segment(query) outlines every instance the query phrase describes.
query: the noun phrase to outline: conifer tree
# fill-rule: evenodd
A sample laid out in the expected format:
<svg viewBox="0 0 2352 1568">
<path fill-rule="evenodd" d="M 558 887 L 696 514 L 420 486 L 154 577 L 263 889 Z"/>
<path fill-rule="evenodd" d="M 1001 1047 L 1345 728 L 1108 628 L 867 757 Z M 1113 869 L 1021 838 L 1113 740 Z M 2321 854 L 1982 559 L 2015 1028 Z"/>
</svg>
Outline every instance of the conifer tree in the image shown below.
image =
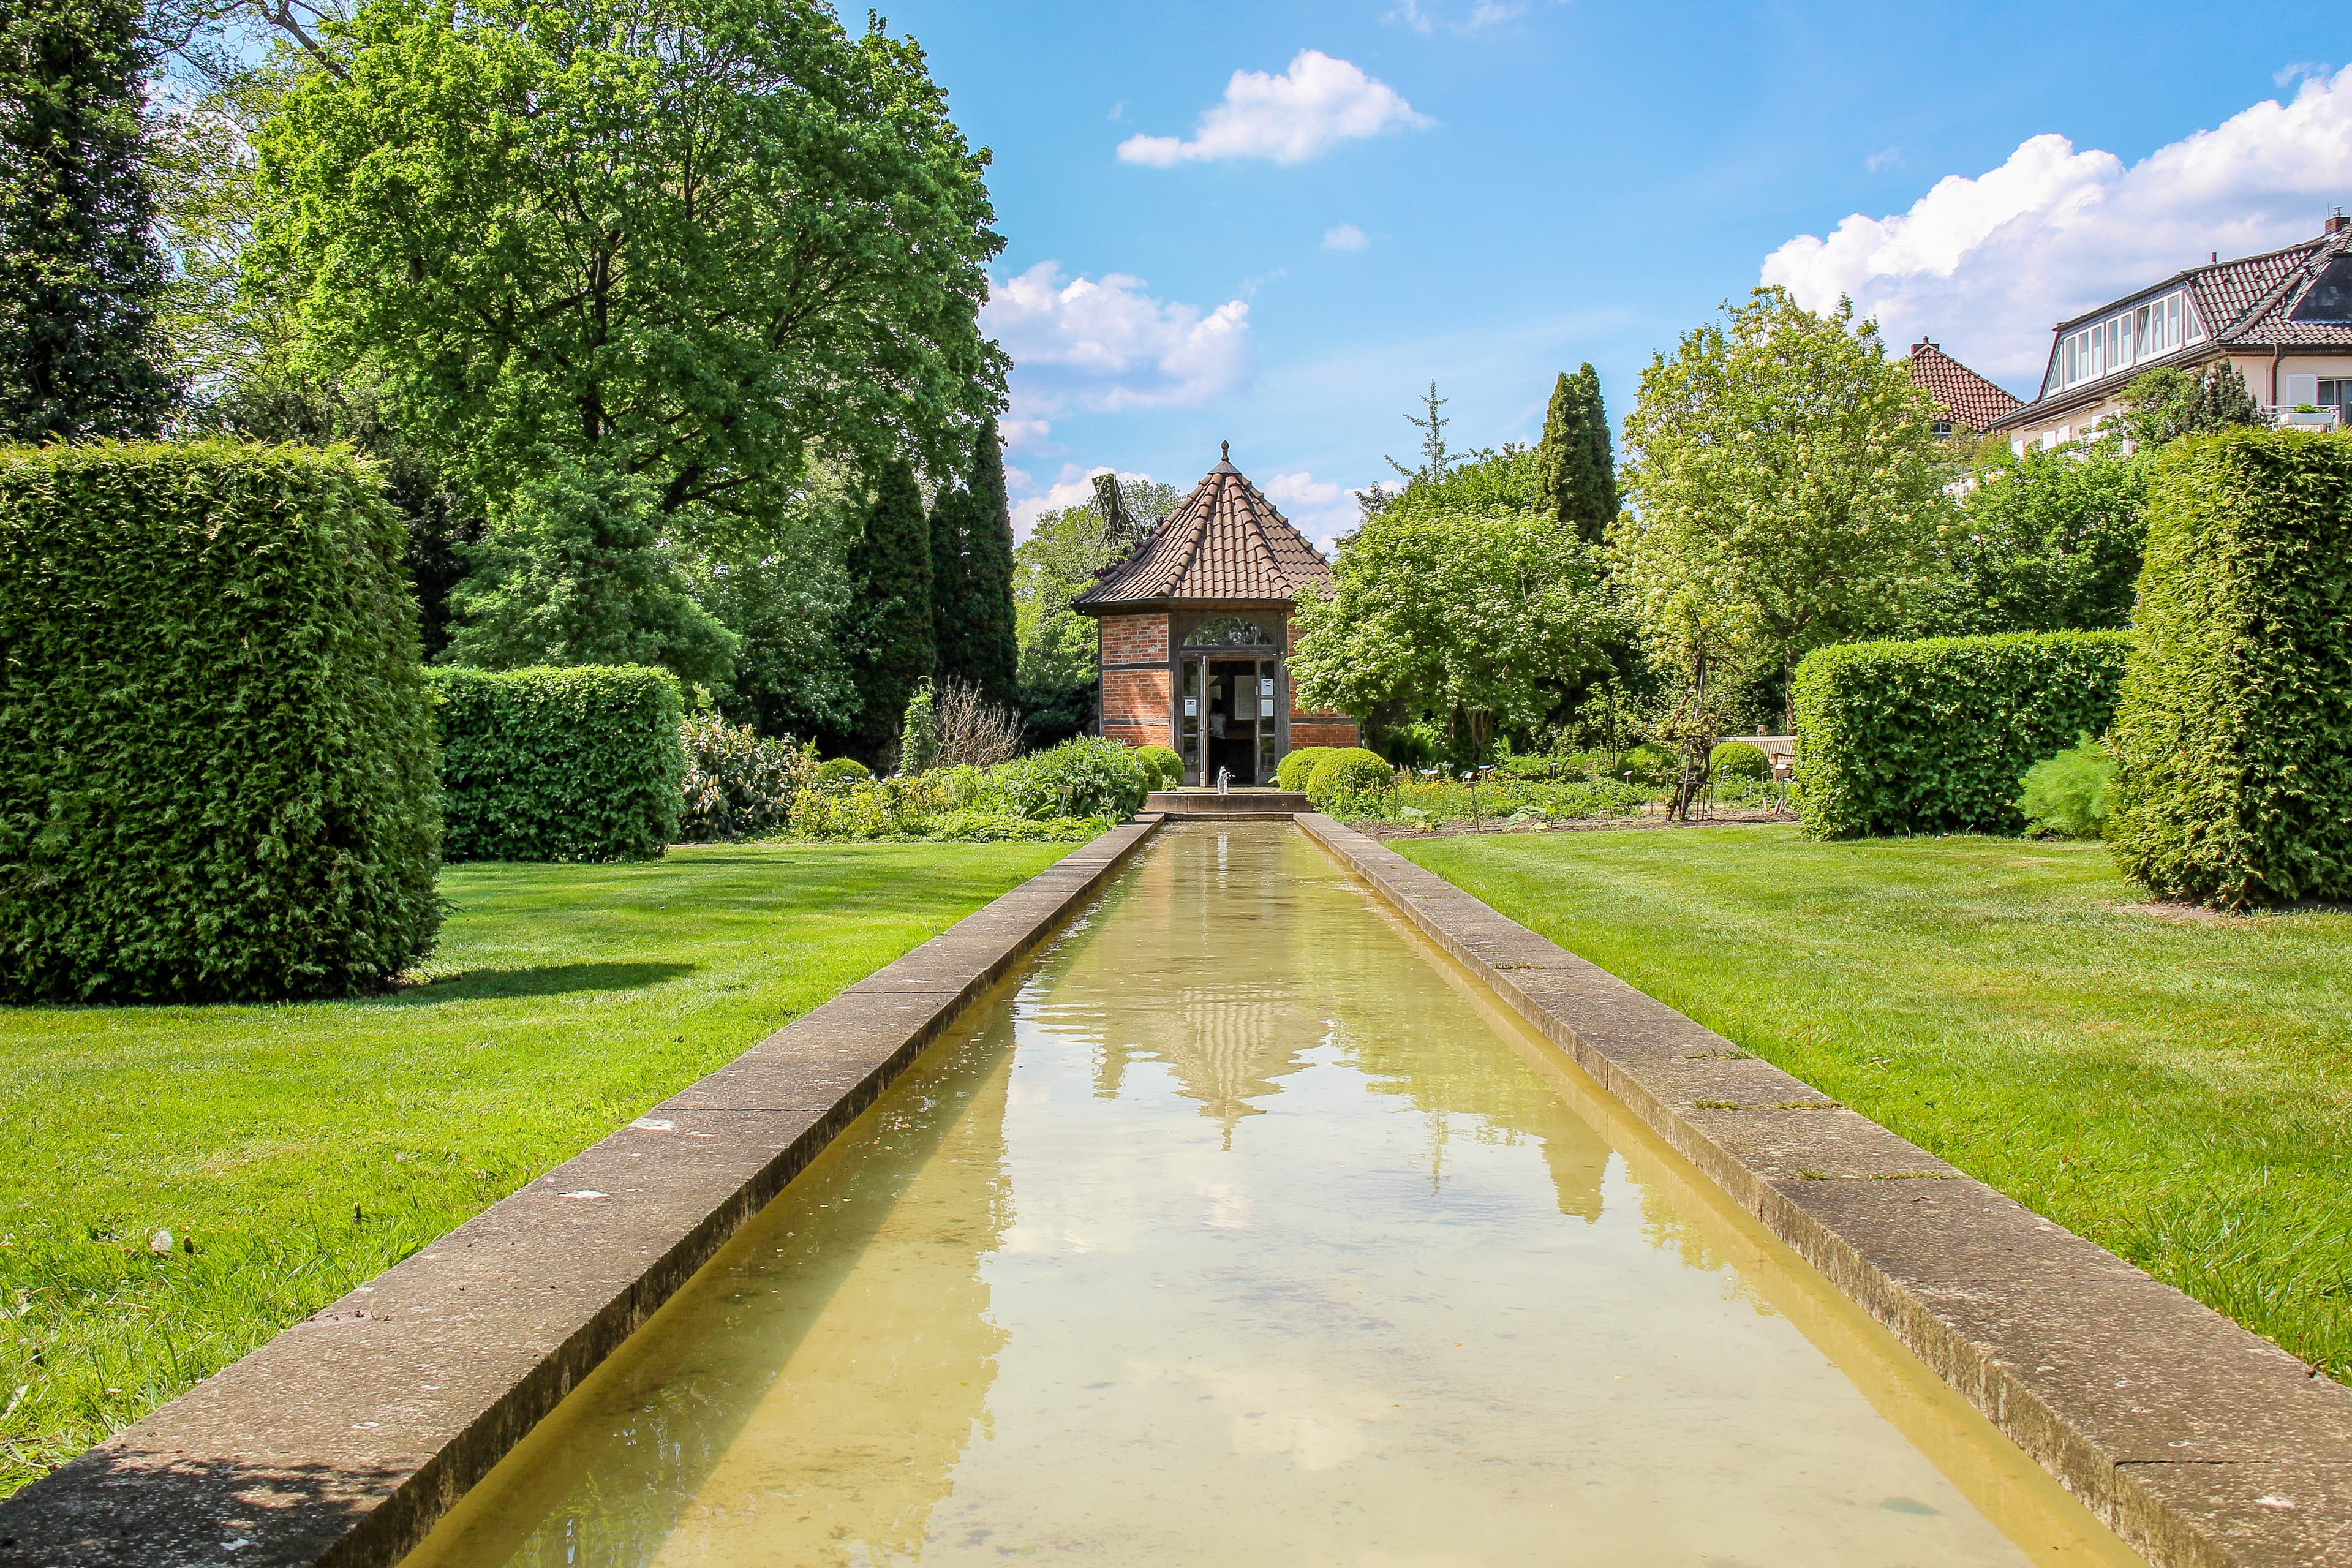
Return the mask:
<svg viewBox="0 0 2352 1568">
<path fill-rule="evenodd" d="M 997 421 L 988 417 L 975 440 L 963 562 L 964 677 L 992 701 L 1010 702 L 1015 700 L 1018 643 L 1013 595 L 1014 546 Z"/>
<path fill-rule="evenodd" d="M 861 534 L 851 552 L 853 669 L 860 707 L 852 740 L 852 751 L 875 768 L 887 764 L 898 736 L 906 706 L 935 666 L 929 529 L 911 464 L 898 458 L 883 468 Z"/>
<path fill-rule="evenodd" d="M 15 0 L 0 15 L 0 438 L 26 440 L 151 434 L 169 404 L 170 386 L 152 360 L 155 309 L 165 286 L 163 264 L 152 237 L 153 201 L 144 167 L 139 8 L 126 0 Z"/>
<path fill-rule="evenodd" d="M 1588 361 L 1574 376 L 1562 373 L 1557 380 L 1538 450 L 1538 473 L 1545 507 L 1587 542 L 1600 543 L 1619 508 L 1612 439 L 1595 369 Z"/>
<path fill-rule="evenodd" d="M 971 494 L 961 483 L 943 483 L 934 500 L 930 517 L 931 603 L 937 681 L 943 686 L 951 679 L 972 679 L 969 671 L 971 631 L 966 599 L 965 558 L 973 510 Z"/>
</svg>

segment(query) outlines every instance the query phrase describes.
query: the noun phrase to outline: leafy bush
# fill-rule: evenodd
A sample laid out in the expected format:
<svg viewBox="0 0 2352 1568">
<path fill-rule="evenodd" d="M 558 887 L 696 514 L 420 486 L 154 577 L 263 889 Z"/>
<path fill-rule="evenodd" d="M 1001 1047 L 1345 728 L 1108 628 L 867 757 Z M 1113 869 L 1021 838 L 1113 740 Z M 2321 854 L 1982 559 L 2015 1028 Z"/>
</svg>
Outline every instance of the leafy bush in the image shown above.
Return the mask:
<svg viewBox="0 0 2352 1568">
<path fill-rule="evenodd" d="M 920 774 L 929 770 L 940 754 L 936 692 L 930 679 L 920 679 L 907 704 L 902 721 L 899 742 L 899 769 L 907 773 Z"/>
<path fill-rule="evenodd" d="M 1746 742 L 1727 742 L 1714 746 L 1709 758 L 1709 771 L 1717 779 L 1738 778 L 1757 781 L 1768 780 L 1773 775 L 1769 756 L 1762 749 Z"/>
<path fill-rule="evenodd" d="M 2025 824 L 2015 802 L 2019 778 L 2031 764 L 2064 748 L 2077 733 L 2105 731 L 2114 714 L 2131 635 L 2113 632 L 2071 632 L 1861 643 L 1822 647 L 1800 663 L 1794 683 L 1797 752 L 1793 798 L 1808 835 L 1818 837 L 1963 832 L 2019 833 Z"/>
<path fill-rule="evenodd" d="M 1150 779 L 1134 751 L 1118 742 L 1100 737 L 1081 737 L 1007 763 L 996 771 L 998 791 L 1018 815 L 1034 820 L 1074 816 L 1100 816 L 1121 821 L 1141 808 Z"/>
<path fill-rule="evenodd" d="M 1276 766 L 1276 784 L 1281 791 L 1302 795 L 1315 766 L 1338 749 L 1325 746 L 1307 746 L 1294 749 L 1282 757 Z"/>
<path fill-rule="evenodd" d="M 453 860 L 593 861 L 659 858 L 678 831 L 686 769 L 677 682 L 667 668 L 628 666 L 534 668 L 505 672 L 445 667 L 426 672 L 441 737 L 447 857 Z"/>
<path fill-rule="evenodd" d="M 981 811 L 958 811 L 933 817 L 925 822 L 922 837 L 932 841 L 993 842 L 1084 842 L 1109 830 L 1113 825 L 1108 818 L 1081 816 L 1033 819 Z"/>
<path fill-rule="evenodd" d="M 2157 893 L 2231 907 L 2305 898 L 2352 898 L 2352 444 L 2340 436 L 2295 431 L 2238 431 L 2182 440 L 2163 452 L 2151 477 L 2148 542 L 2135 646 L 2112 735 L 2119 763 L 2107 837 L 2124 868 Z"/>
<path fill-rule="evenodd" d="M 1524 824 L 1612 818 L 1637 815 L 1655 798 L 1655 791 L 1604 776 L 1595 780 L 1552 783 L 1503 779 L 1473 786 L 1456 777 L 1412 778 L 1384 789 L 1346 796 L 1336 804 L 1334 814 L 1349 822 L 1381 822 L 1424 828 L 1454 823 L 1482 825 L 1502 821 Z"/>
<path fill-rule="evenodd" d="M 2110 810 L 2110 788 L 2116 767 L 2109 747 L 2084 732 L 2075 746 L 2033 765 L 2022 777 L 2018 809 L 2027 818 L 2027 832 L 2074 838 L 2101 837 Z"/>
<path fill-rule="evenodd" d="M 208 443 L 0 448 L 0 994 L 13 999 L 245 1001 L 352 994 L 374 987 L 429 952 L 439 924 L 433 730 L 417 667 L 417 612 L 404 578 L 406 531 L 370 479 L 343 453 Z"/>
<path fill-rule="evenodd" d="M 1675 784 L 1682 774 L 1681 760 L 1672 750 L 1654 743 L 1643 742 L 1630 749 L 1616 760 L 1612 775 L 1637 785 L 1661 787 Z"/>
<path fill-rule="evenodd" d="M 679 736 L 687 756 L 680 836 L 686 841 L 707 842 L 780 832 L 789 826 L 793 804 L 799 791 L 811 785 L 816 770 L 812 750 L 789 740 L 761 737 L 749 725 L 732 726 L 715 715 L 694 715 L 682 721 Z"/>
<path fill-rule="evenodd" d="M 1361 748 L 1339 748 L 1318 760 L 1309 774 L 1306 792 L 1310 801 L 1319 808 L 1339 803 L 1342 798 L 1387 789 L 1394 782 L 1395 774 L 1390 764 L 1374 753 Z"/>
<path fill-rule="evenodd" d="M 814 771 L 814 783 L 819 787 L 837 784 L 846 781 L 866 781 L 873 778 L 872 771 L 856 758 L 837 757 L 823 761 Z"/>
<path fill-rule="evenodd" d="M 1151 780 L 1150 787 L 1162 790 L 1174 789 L 1181 785 L 1184 766 L 1180 756 L 1172 749 L 1155 745 L 1148 745 L 1136 750 L 1137 760 L 1147 769 Z"/>
</svg>

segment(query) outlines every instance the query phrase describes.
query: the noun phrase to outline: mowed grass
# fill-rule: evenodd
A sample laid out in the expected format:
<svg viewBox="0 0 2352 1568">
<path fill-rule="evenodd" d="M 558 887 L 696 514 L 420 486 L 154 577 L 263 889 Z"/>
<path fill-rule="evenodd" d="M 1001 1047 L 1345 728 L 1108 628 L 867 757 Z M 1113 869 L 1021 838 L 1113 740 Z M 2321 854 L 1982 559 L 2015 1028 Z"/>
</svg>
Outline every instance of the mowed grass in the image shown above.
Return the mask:
<svg viewBox="0 0 2352 1568">
<path fill-rule="evenodd" d="M 0 1494 L 14 1490 L 299 1320 L 1065 854 L 1068 845 L 1003 844 L 686 848 L 640 866 L 455 866 L 441 879 L 452 910 L 426 983 L 368 1000 L 275 1006 L 0 1008 L 0 1103 L 7 1150 L 0 1178 Z M 171 1232 L 168 1255 L 149 1250 L 159 1229 Z"/>
<path fill-rule="evenodd" d="M 2352 915 L 2315 910 L 2203 920 L 2152 910 L 2098 846 L 1969 837 L 1814 844 L 1789 827 L 1749 826 L 1431 839 L 1392 846 L 1533 928 L 2033 1208 L 2131 1260 L 2340 1379 L 2352 1380 Z"/>
</svg>

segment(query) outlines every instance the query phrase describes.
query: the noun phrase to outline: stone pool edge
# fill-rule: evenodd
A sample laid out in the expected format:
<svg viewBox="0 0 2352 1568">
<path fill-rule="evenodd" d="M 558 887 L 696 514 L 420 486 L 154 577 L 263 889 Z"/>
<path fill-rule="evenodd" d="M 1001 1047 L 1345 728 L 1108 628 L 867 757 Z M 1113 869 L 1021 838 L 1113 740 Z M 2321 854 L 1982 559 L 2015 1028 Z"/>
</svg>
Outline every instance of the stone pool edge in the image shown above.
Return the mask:
<svg viewBox="0 0 2352 1568">
<path fill-rule="evenodd" d="M 1297 825 L 1898 1338 L 2157 1568 L 2287 1568 L 2352 1561 L 2352 1391 L 2151 1276 L 1978 1182 L 1366 837 L 1320 814 L 1297 813 Z"/>
<path fill-rule="evenodd" d="M 0 1505 L 0 1564 L 43 1568 L 178 1568 L 201 1563 L 248 1568 L 381 1568 L 404 1557 L 454 1503 L 880 1095 L 974 1001 L 1065 923 L 1160 826 L 1154 815 L 1108 832 L 768 1037 L 736 1058 Z"/>
</svg>

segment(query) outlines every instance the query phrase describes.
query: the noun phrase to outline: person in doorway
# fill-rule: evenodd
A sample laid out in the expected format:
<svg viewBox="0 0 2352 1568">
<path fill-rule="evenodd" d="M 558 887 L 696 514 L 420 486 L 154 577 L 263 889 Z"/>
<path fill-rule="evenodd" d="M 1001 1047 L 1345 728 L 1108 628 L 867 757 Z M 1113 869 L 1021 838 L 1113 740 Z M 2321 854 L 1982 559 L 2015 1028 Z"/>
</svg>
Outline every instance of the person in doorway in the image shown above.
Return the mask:
<svg viewBox="0 0 2352 1568">
<path fill-rule="evenodd" d="M 1202 783 L 1213 784 L 1217 770 L 1226 764 L 1226 747 L 1227 723 L 1224 706 L 1221 699 L 1212 702 L 1208 721 L 1209 745 L 1209 766 Z"/>
</svg>

